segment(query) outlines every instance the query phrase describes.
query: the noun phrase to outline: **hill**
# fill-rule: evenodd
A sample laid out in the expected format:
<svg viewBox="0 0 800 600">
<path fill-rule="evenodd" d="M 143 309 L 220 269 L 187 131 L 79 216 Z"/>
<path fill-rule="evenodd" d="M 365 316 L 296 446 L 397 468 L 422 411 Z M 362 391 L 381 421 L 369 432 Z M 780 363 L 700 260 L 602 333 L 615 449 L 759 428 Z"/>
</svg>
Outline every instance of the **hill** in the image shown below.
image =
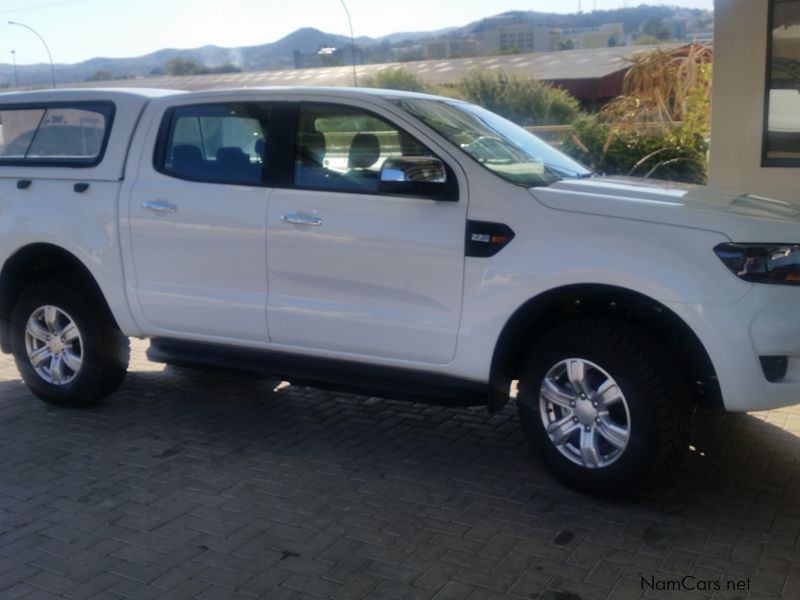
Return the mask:
<svg viewBox="0 0 800 600">
<path fill-rule="evenodd" d="M 168 60 L 175 58 L 187 59 L 210 68 L 232 65 L 244 71 L 268 70 L 293 67 L 293 52 L 312 53 L 325 46 L 341 47 L 350 43 L 349 37 L 323 32 L 313 28 L 302 28 L 274 42 L 261 45 L 229 48 L 211 45 L 190 49 L 163 49 L 143 56 L 128 58 L 93 58 L 77 64 L 56 64 L 56 82 L 67 83 L 87 80 L 97 73 L 102 72 L 114 78 L 132 78 L 151 75 L 163 69 Z M 519 23 L 534 23 L 563 28 L 592 27 L 611 22 L 622 22 L 627 32 L 635 32 L 649 19 L 669 19 L 678 16 L 704 20 L 712 18 L 709 11 L 662 6 L 637 6 L 639 7 L 571 14 L 560 14 L 529 11 L 511 11 L 476 21 L 464 26 L 426 32 L 397 32 L 378 38 L 362 37 L 356 38 L 356 44 L 365 51 L 365 62 L 385 62 L 397 60 L 397 55 L 391 52 L 399 47 L 412 45 L 426 38 L 448 36 L 478 36 L 501 21 Z M 48 85 L 50 81 L 49 64 L 18 66 L 20 84 L 24 86 Z M 0 85 L 12 85 L 14 80 L 12 64 L 0 63 Z"/>
</svg>

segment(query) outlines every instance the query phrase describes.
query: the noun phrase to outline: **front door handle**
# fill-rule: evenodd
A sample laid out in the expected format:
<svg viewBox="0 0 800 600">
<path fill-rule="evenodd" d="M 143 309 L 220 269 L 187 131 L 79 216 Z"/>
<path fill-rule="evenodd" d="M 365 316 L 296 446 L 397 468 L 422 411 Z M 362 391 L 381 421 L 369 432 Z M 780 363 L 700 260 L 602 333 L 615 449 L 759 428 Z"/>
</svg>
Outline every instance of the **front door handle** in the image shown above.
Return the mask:
<svg viewBox="0 0 800 600">
<path fill-rule="evenodd" d="M 153 211 L 158 213 L 175 212 L 177 211 L 177 206 L 167 202 L 163 201 L 146 201 L 142 203 L 142 208 Z"/>
<path fill-rule="evenodd" d="M 286 214 L 281 217 L 282 222 L 295 225 L 316 226 L 322 225 L 323 221 L 321 218 L 307 215 L 297 214 Z"/>
</svg>

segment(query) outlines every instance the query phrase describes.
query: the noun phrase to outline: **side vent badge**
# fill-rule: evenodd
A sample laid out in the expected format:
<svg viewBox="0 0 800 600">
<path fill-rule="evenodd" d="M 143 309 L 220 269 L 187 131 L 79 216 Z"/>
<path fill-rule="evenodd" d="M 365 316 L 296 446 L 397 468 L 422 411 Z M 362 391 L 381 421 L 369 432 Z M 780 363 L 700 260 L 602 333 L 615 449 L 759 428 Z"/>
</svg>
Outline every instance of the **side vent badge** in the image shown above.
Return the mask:
<svg viewBox="0 0 800 600">
<path fill-rule="evenodd" d="M 515 235 L 512 229 L 506 225 L 501 223 L 477 221 L 467 221 L 466 243 L 465 254 L 469 257 L 490 257 L 495 255 L 513 239 Z"/>
</svg>

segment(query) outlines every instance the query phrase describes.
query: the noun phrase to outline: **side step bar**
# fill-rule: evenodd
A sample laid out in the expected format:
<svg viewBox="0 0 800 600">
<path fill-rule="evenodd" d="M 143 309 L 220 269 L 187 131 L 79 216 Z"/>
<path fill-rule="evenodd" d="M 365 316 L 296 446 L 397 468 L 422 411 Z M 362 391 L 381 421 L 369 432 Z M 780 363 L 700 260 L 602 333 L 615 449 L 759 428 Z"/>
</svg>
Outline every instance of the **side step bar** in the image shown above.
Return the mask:
<svg viewBox="0 0 800 600">
<path fill-rule="evenodd" d="M 486 383 L 427 372 L 393 368 L 347 361 L 203 343 L 181 341 L 164 338 L 153 338 L 147 353 L 148 360 L 180 366 L 199 367 L 221 371 L 284 379 L 294 384 L 355 393 L 447 406 L 471 406 L 486 405 L 489 387 Z"/>
</svg>

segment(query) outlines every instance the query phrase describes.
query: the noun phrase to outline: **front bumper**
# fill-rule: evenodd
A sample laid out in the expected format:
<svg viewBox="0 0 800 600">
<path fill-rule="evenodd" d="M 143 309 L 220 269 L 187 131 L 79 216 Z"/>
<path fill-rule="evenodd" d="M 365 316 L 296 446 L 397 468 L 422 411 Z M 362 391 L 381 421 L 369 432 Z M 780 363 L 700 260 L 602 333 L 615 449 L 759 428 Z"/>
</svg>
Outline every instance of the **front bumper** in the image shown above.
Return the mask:
<svg viewBox="0 0 800 600">
<path fill-rule="evenodd" d="M 732 412 L 767 410 L 800 403 L 800 289 L 789 286 L 757 284 L 737 303 L 728 305 L 667 303 L 667 306 L 687 322 L 703 344 L 716 371 L 725 409 Z M 785 373 L 774 381 L 768 381 L 762 359 L 782 362 L 781 357 L 785 357 L 786 365 Z"/>
</svg>

